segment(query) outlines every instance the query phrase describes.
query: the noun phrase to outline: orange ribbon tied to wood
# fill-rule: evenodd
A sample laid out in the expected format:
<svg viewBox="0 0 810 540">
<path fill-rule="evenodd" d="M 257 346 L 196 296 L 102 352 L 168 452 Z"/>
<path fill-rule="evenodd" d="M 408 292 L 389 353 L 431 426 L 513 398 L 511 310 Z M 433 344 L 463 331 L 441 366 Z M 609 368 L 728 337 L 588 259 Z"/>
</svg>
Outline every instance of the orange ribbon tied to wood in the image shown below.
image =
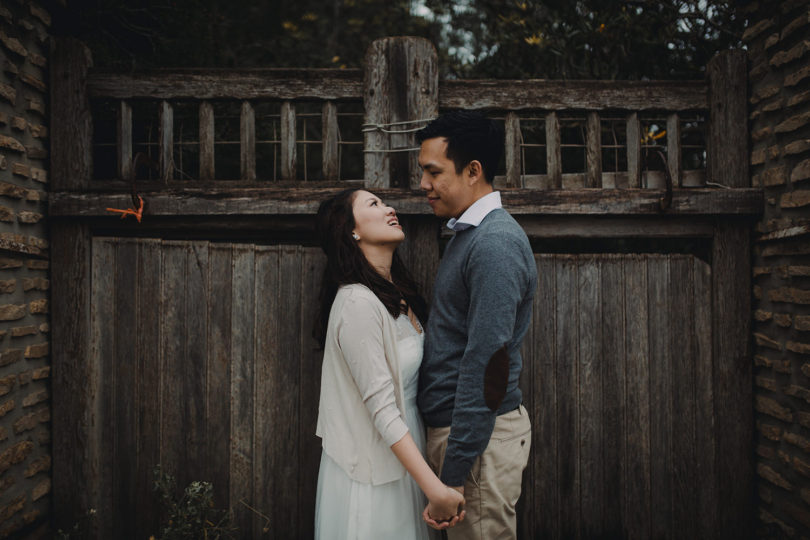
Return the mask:
<svg viewBox="0 0 810 540">
<path fill-rule="evenodd" d="M 136 220 L 140 223 L 142 218 L 142 215 L 144 204 L 142 197 L 138 196 L 139 204 L 138 209 L 130 208 L 124 209 L 106 208 L 106 211 L 121 214 L 121 219 L 124 219 L 128 215 L 134 216 Z"/>
</svg>

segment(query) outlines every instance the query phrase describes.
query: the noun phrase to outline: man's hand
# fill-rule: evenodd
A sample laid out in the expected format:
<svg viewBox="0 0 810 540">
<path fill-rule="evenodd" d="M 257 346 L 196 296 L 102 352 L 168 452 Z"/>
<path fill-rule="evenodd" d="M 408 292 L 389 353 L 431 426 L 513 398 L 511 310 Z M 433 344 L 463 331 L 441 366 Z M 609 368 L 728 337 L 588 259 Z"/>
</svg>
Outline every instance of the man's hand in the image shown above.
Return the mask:
<svg viewBox="0 0 810 540">
<path fill-rule="evenodd" d="M 454 526 L 463 520 L 465 516 L 463 491 L 463 486 L 457 487 L 449 487 L 445 486 L 445 491 L 438 496 L 431 499 L 423 512 L 423 519 L 430 527 L 440 531 Z"/>
</svg>

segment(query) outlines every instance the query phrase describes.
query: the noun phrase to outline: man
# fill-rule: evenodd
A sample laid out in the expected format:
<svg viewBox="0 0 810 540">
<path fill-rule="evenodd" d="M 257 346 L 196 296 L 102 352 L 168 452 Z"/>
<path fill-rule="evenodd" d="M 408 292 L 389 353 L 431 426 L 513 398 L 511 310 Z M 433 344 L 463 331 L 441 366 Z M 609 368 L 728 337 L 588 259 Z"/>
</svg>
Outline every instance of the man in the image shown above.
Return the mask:
<svg viewBox="0 0 810 540">
<path fill-rule="evenodd" d="M 520 225 L 501 207 L 499 192 L 493 190 L 492 181 L 504 145 L 502 129 L 478 112 L 458 111 L 437 118 L 416 135 L 421 144 L 419 160 L 423 173 L 420 185 L 437 217 L 450 218 L 446 225 L 456 232 L 446 248 L 437 273 L 420 374 L 418 404 L 428 427 L 427 458 L 444 483 L 461 491 L 465 498 L 466 519 L 447 531 L 450 539 L 516 538 L 516 505 L 521 489 L 522 472 L 527 464 L 532 430 L 518 384 L 522 364 L 520 345 L 530 323 L 533 296 L 537 281 L 536 267 L 530 244 Z M 434 528 L 443 526 L 430 518 L 430 505 L 422 516 Z"/>
</svg>

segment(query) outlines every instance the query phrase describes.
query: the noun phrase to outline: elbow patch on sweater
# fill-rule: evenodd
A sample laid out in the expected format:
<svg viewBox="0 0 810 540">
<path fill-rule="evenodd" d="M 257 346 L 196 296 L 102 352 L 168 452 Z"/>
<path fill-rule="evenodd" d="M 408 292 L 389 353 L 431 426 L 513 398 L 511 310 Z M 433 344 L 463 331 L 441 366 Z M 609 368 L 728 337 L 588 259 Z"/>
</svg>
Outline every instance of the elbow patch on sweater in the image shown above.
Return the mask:
<svg viewBox="0 0 810 540">
<path fill-rule="evenodd" d="M 494 353 L 491 357 L 486 368 L 484 376 L 484 396 L 486 404 L 491 411 L 495 412 L 501 404 L 506 394 L 509 374 L 509 356 L 505 344 Z"/>
</svg>

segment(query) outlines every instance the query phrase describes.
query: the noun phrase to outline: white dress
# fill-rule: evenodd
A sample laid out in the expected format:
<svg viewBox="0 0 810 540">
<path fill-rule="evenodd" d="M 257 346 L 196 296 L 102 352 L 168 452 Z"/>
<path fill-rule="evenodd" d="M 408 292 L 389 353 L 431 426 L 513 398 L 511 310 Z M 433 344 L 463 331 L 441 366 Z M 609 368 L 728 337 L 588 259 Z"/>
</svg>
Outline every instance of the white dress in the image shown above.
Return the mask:
<svg viewBox="0 0 810 540">
<path fill-rule="evenodd" d="M 369 539 L 426 540 L 434 538 L 432 529 L 428 528 L 421 517 L 427 502 L 421 490 L 411 476 L 407 474 L 401 479 L 383 484 L 375 485 L 354 481 L 326 453 L 322 452 L 318 481 L 315 515 L 315 538 L 322 540 L 365 540 Z M 418 374 L 423 352 L 424 335 L 415 329 L 407 316 L 401 315 L 396 320 L 398 356 L 403 384 L 404 420 L 413 439 L 424 456 L 425 448 L 425 437 L 423 423 L 417 407 Z"/>
</svg>

